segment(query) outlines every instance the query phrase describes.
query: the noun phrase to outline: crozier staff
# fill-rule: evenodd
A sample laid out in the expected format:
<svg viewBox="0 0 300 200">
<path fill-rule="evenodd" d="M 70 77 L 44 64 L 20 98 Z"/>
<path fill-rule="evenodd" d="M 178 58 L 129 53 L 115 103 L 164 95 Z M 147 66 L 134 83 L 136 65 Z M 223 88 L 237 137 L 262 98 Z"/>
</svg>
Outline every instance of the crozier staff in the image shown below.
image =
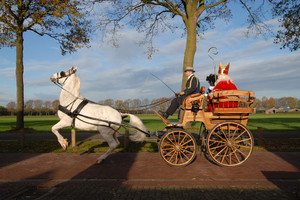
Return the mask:
<svg viewBox="0 0 300 200">
<path fill-rule="evenodd" d="M 200 83 L 198 79 L 194 74 L 195 70 L 191 67 L 187 67 L 184 72 L 185 72 L 185 76 L 187 76 L 188 77 L 185 90 L 182 91 L 175 94 L 177 97 L 172 100 L 170 105 L 166 112 L 160 111 L 159 112 L 163 117 L 167 119 L 169 116 L 174 114 L 177 109 L 182 103 L 184 99 L 188 96 L 196 93 L 200 93 Z"/>
</svg>

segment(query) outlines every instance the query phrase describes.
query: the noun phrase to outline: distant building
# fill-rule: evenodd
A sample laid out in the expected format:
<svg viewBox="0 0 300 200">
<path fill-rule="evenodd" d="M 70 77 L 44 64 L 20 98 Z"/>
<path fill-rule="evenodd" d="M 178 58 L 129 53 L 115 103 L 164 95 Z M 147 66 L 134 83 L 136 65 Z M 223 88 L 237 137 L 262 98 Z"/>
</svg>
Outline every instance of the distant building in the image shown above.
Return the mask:
<svg viewBox="0 0 300 200">
<path fill-rule="evenodd" d="M 290 109 L 290 107 L 284 107 L 286 108 L 282 107 L 278 108 L 273 107 L 273 108 L 266 110 L 265 109 L 265 114 L 270 114 L 282 112 L 300 112 L 300 109 L 298 108 Z"/>
<path fill-rule="evenodd" d="M 281 112 L 283 111 L 281 109 L 273 108 L 275 107 L 272 108 L 265 111 L 265 114 L 271 114 Z"/>
<path fill-rule="evenodd" d="M 295 109 L 291 109 L 287 112 L 300 112 L 300 109 L 298 108 L 293 108 Z"/>
</svg>

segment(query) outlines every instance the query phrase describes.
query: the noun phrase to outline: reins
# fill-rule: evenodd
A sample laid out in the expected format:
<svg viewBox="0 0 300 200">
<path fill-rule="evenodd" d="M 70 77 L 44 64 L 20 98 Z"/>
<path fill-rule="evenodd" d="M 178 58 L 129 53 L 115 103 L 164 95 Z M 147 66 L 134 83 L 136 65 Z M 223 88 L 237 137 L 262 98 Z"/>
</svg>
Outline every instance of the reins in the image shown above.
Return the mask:
<svg viewBox="0 0 300 200">
<path fill-rule="evenodd" d="M 134 107 L 130 107 L 128 108 L 129 110 L 133 109 L 144 108 L 155 106 L 157 106 L 167 102 L 173 99 L 175 97 L 169 97 L 171 98 L 164 99 L 153 103 L 139 106 Z"/>
<path fill-rule="evenodd" d="M 129 128 L 133 128 L 144 133 L 145 134 L 149 137 L 150 136 L 150 132 L 147 132 L 138 128 L 138 127 L 128 124 L 123 123 L 119 123 L 111 121 L 100 119 L 84 115 L 83 115 L 79 113 L 78 113 L 76 117 L 76 119 L 77 119 L 85 123 L 96 126 L 105 126 L 111 128 L 111 124 L 120 126 L 124 126 Z M 85 118 L 101 122 L 104 122 L 108 124 L 108 125 L 95 124 L 95 123 L 88 122 L 84 120 L 77 117 L 78 116 L 85 117 Z"/>
<path fill-rule="evenodd" d="M 160 101 L 155 102 L 153 103 L 140 106 L 132 107 L 127 108 L 129 109 L 134 109 L 145 108 L 155 106 L 157 106 L 167 102 L 173 99 L 175 97 L 169 97 L 171 98 L 164 99 Z M 63 88 L 62 84 L 55 82 L 53 82 L 54 84 L 74 97 L 75 97 L 75 98 L 74 103 L 75 101 L 75 100 L 80 99 L 80 100 L 84 100 L 84 98 L 78 97 L 77 97 L 67 90 Z M 68 107 L 72 102 L 69 104 L 67 104 L 69 105 L 64 107 Z M 93 102 L 93 103 L 101 105 L 101 104 Z"/>
<path fill-rule="evenodd" d="M 75 100 L 80 99 L 80 100 L 84 100 L 84 98 L 78 97 L 74 95 L 70 92 L 68 90 L 64 89 L 62 85 L 64 84 L 62 84 L 57 82 L 53 82 L 54 84 L 60 88 L 68 93 L 74 97 L 75 97 Z"/>
</svg>

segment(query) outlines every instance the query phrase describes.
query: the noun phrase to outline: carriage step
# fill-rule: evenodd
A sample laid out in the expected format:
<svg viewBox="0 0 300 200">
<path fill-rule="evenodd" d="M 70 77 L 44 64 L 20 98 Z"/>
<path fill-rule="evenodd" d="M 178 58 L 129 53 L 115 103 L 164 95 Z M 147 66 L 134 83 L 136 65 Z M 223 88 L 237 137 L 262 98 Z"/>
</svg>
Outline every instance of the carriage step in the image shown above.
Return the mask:
<svg viewBox="0 0 300 200">
<path fill-rule="evenodd" d="M 175 126 L 180 125 L 183 123 L 179 122 L 171 122 L 169 123 Z"/>
<path fill-rule="evenodd" d="M 158 137 L 160 138 L 161 137 L 167 132 L 163 131 L 155 131 L 155 133 L 154 134 Z"/>
<path fill-rule="evenodd" d="M 167 126 L 171 125 L 171 122 L 167 119 L 163 117 L 160 113 L 155 110 L 154 111 L 162 120 Z"/>
</svg>

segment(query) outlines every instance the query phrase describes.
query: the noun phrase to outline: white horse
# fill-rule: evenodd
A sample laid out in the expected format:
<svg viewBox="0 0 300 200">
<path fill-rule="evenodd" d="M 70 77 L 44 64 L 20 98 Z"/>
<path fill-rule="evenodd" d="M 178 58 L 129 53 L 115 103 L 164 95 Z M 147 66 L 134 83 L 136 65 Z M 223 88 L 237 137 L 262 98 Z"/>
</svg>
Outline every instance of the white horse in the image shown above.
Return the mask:
<svg viewBox="0 0 300 200">
<path fill-rule="evenodd" d="M 100 134 L 109 145 L 108 151 L 97 159 L 97 163 L 99 163 L 110 155 L 115 148 L 120 144 L 116 136 L 116 133 L 122 125 L 122 118 L 126 117 L 130 117 L 130 125 L 137 128 L 137 132 L 130 135 L 130 139 L 134 141 L 144 141 L 144 140 L 148 131 L 139 118 L 133 115 L 121 113 L 111 107 L 97 104 L 84 99 L 80 94 L 80 80 L 76 73 L 77 68 L 72 67 L 70 70 L 53 74 L 49 79 L 54 83 L 63 85 L 59 100 L 60 105 L 59 107 L 58 114 L 60 121 L 52 127 L 52 131 L 57 137 L 58 141 L 64 150 L 66 150 L 68 146 L 67 138 L 65 140 L 57 130 L 71 126 L 83 130 L 95 131 L 98 130 Z"/>
</svg>

